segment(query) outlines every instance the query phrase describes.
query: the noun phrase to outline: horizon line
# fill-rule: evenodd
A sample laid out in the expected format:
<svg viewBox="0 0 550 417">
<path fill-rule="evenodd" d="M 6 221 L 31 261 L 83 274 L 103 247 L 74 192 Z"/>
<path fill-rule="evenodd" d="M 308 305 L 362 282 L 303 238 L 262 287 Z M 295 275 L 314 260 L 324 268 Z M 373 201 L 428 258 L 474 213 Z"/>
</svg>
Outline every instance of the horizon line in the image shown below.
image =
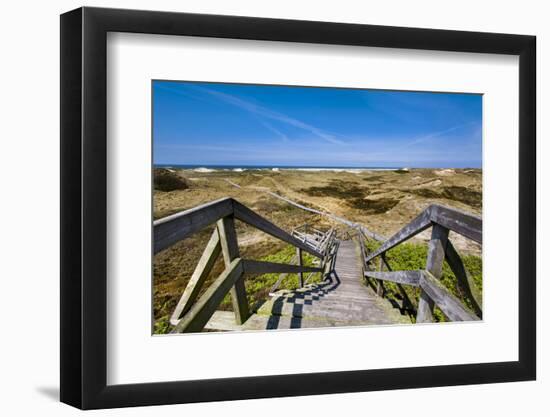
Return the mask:
<svg viewBox="0 0 550 417">
<path fill-rule="evenodd" d="M 153 166 L 170 166 L 175 167 L 179 166 L 198 167 L 230 167 L 255 168 L 259 167 L 280 168 L 334 168 L 357 169 L 381 168 L 394 169 L 441 169 L 445 168 L 462 169 L 482 169 L 482 166 L 465 166 L 461 167 L 453 166 L 422 166 L 400 165 L 348 165 L 296 165 L 274 164 L 214 164 L 204 163 L 200 164 L 174 163 L 152 163 Z"/>
</svg>

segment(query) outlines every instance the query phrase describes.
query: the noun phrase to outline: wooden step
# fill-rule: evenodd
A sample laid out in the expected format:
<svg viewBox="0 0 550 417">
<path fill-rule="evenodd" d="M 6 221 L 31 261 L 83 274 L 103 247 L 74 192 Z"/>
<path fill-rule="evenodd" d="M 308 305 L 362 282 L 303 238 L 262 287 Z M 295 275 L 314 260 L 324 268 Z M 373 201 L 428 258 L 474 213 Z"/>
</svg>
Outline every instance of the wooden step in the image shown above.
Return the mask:
<svg viewBox="0 0 550 417">
<path fill-rule="evenodd" d="M 321 283 L 311 284 L 295 290 L 279 290 L 269 296 L 273 297 L 267 301 L 242 325 L 236 325 L 233 312 L 216 311 L 205 328 L 211 330 L 233 331 L 252 330 L 307 328 L 342 326 L 407 323 L 411 320 L 406 316 L 402 316 L 397 309 L 393 307 L 389 301 L 377 296 L 371 288 L 366 286 L 362 272 L 360 254 L 354 241 L 350 240 L 340 243 L 333 272 Z"/>
<path fill-rule="evenodd" d="M 378 304 L 377 300 L 366 300 L 362 302 L 353 301 L 349 302 L 337 299 L 332 301 L 324 300 L 320 302 L 301 302 L 289 302 L 283 299 L 276 299 L 261 308 L 258 313 L 264 315 L 272 315 L 288 317 L 296 317 L 306 319 L 332 319 L 341 322 L 348 322 L 352 323 L 363 322 L 367 324 L 373 323 L 388 324 L 398 321 L 394 317 L 388 316 L 387 311 Z"/>
<path fill-rule="evenodd" d="M 229 311 L 216 311 L 205 327 L 205 329 L 212 331 L 234 331 L 257 330 L 295 329 L 304 328 L 311 328 L 332 327 L 337 325 L 337 321 L 324 319 L 305 319 L 297 317 L 291 317 L 273 316 L 254 314 L 242 325 L 236 325 L 234 313 Z"/>
</svg>

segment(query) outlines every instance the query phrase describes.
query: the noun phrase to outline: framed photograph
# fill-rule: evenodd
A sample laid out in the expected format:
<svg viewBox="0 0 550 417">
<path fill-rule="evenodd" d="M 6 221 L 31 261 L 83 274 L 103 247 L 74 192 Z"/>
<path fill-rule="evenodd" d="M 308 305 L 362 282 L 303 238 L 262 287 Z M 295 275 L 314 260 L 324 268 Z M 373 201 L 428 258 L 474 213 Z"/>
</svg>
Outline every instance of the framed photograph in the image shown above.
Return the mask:
<svg viewBox="0 0 550 417">
<path fill-rule="evenodd" d="M 535 254 L 536 243 L 535 140 L 535 37 L 530 36 L 228 16 L 91 8 L 82 8 L 61 15 L 61 402 L 86 409 L 534 380 L 536 375 Z"/>
</svg>

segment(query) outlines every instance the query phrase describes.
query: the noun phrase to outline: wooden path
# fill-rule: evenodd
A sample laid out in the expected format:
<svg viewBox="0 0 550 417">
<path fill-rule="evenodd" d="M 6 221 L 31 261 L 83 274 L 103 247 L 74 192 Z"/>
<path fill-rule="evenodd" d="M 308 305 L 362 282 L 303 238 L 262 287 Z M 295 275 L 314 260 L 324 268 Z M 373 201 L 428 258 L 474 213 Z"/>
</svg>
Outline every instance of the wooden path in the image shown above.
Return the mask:
<svg viewBox="0 0 550 417">
<path fill-rule="evenodd" d="M 254 330 L 354 326 L 358 325 L 411 323 L 407 316 L 404 316 L 385 299 L 377 296 L 373 290 L 365 285 L 362 273 L 360 252 L 356 241 L 351 239 L 339 242 L 333 271 L 329 274 L 324 282 L 310 285 L 293 291 L 287 290 L 279 291 L 242 325 L 236 325 L 233 313 L 217 311 L 206 326 L 208 330 Z"/>
<path fill-rule="evenodd" d="M 364 242 L 369 238 L 364 228 L 356 224 L 339 237 L 333 228 L 323 232 L 304 224 L 289 233 L 232 198 L 224 198 L 154 221 L 154 253 L 158 253 L 193 234 L 215 223 L 210 239 L 170 319 L 172 333 L 195 332 L 205 329 L 220 330 L 254 330 L 410 323 L 409 314 L 415 314 L 417 323 L 432 322 L 436 305 L 449 321 L 472 321 L 482 319 L 481 296 L 449 237 L 450 230 L 478 243 L 482 244 L 482 221 L 479 217 L 440 205 L 431 205 L 395 234 L 370 253 Z M 287 264 L 241 258 L 234 220 L 243 222 L 296 248 L 295 260 Z M 385 258 L 388 251 L 428 228 L 432 229 L 425 269 L 393 271 Z M 245 285 L 247 276 L 278 273 L 280 278 L 270 291 L 271 298 L 258 309 L 250 312 Z M 470 305 L 468 306 L 440 282 L 444 260 L 448 264 L 456 278 L 456 284 Z M 221 255 L 226 268 L 205 290 L 201 290 L 216 261 Z M 393 306 L 385 296 L 384 281 L 393 282 L 401 292 L 402 305 L 393 299 Z M 300 289 L 278 292 L 279 285 L 289 274 L 299 274 Z M 215 311 L 229 293 L 233 306 L 233 312 Z M 413 303 L 403 285 L 420 288 L 418 301 Z M 324 280 L 320 283 L 308 285 L 306 274 L 322 274 Z M 302 256 L 304 252 L 316 258 L 313 265 L 304 265 Z M 375 284 L 377 288 L 377 295 L 370 287 Z M 399 310 L 407 310 L 408 314 L 403 316 Z"/>
</svg>

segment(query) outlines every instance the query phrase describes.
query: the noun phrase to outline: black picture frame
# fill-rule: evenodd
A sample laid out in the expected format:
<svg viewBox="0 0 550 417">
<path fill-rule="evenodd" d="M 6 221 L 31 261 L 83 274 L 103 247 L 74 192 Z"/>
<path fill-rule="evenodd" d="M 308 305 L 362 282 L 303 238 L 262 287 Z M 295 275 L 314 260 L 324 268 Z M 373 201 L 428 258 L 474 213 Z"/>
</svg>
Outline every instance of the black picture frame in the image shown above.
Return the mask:
<svg viewBox="0 0 550 417">
<path fill-rule="evenodd" d="M 273 19 L 96 8 L 85 7 L 61 15 L 61 311 L 61 401 L 79 408 L 86 409 L 290 396 L 532 380 L 536 378 L 536 132 L 536 38 L 532 36 Z M 507 362 L 265 376 L 107 386 L 107 304 L 107 172 L 106 49 L 108 32 L 120 32 L 276 41 L 500 54 L 519 55 L 519 361 Z"/>
</svg>

